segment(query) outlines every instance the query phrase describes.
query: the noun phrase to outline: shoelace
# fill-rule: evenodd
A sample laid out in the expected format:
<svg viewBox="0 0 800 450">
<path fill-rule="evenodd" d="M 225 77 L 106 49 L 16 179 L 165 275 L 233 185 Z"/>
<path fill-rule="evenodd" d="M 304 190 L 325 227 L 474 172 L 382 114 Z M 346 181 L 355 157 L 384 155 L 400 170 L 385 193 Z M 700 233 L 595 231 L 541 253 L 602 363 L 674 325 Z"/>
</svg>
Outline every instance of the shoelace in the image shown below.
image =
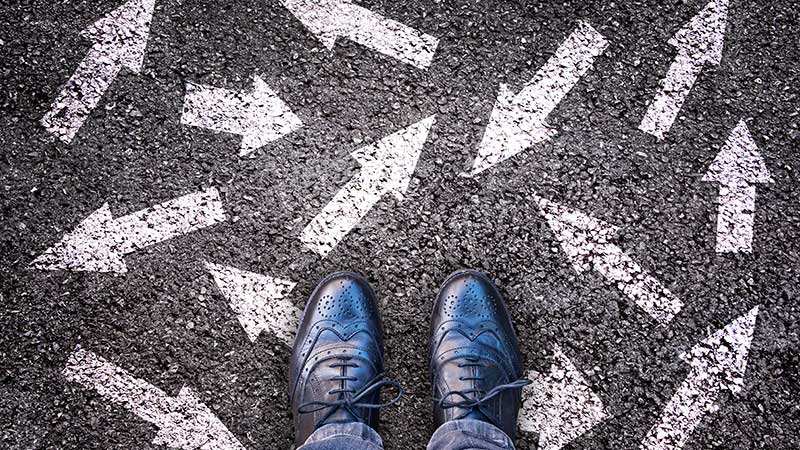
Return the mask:
<svg viewBox="0 0 800 450">
<path fill-rule="evenodd" d="M 477 408 L 478 409 L 492 399 L 507 390 L 514 389 L 520 389 L 532 383 L 531 381 L 525 378 L 521 378 L 509 383 L 497 385 L 487 392 L 480 389 L 469 389 L 457 391 L 450 391 L 441 397 L 433 399 L 442 409 L 459 408 L 466 410 L 454 419 L 456 420 L 462 419 L 472 412 Z M 473 358 L 469 358 L 466 362 L 457 364 L 459 368 L 470 367 L 484 367 L 484 364 Z M 485 378 L 480 376 L 468 377 L 462 376 L 458 378 L 462 381 L 481 381 Z M 458 397 L 462 400 L 449 401 L 449 397 Z M 476 398 L 471 398 L 469 394 L 477 394 Z"/>
<path fill-rule="evenodd" d="M 388 375 L 383 371 L 368 381 L 358 390 L 343 388 L 329 391 L 330 395 L 339 395 L 339 399 L 334 401 L 312 401 L 301 404 L 297 409 L 300 414 L 314 413 L 327 408 L 331 409 L 314 425 L 318 427 L 324 425 L 327 420 L 341 408 L 358 421 L 364 422 L 364 418 L 357 412 L 357 408 L 372 409 L 377 409 L 393 405 L 399 401 L 404 393 L 402 386 L 394 380 L 384 379 Z M 386 386 L 390 386 L 397 390 L 397 395 L 387 402 L 383 403 L 371 403 L 361 402 L 362 399 Z M 330 367 L 347 367 L 358 368 L 358 363 L 350 362 L 348 357 L 341 362 L 333 363 Z M 329 378 L 332 381 L 357 381 L 356 377 L 342 375 Z"/>
</svg>

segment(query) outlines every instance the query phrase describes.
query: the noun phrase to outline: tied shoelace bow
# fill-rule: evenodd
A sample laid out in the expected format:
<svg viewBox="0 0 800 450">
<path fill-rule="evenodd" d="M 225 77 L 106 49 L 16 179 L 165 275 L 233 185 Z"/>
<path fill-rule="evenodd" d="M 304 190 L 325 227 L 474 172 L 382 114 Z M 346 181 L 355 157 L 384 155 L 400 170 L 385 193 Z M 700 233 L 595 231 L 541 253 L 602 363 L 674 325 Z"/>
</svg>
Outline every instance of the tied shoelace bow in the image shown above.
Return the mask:
<svg viewBox="0 0 800 450">
<path fill-rule="evenodd" d="M 349 414 L 357 420 L 363 422 L 364 418 L 357 412 L 357 408 L 370 409 L 377 409 L 393 405 L 399 401 L 405 392 L 400 384 L 394 380 L 384 379 L 388 376 L 384 371 L 367 381 L 359 390 L 347 388 L 346 382 L 350 381 L 354 382 L 359 379 L 353 376 L 341 375 L 332 377 L 328 380 L 343 382 L 345 387 L 338 389 L 333 389 L 327 392 L 331 395 L 340 395 L 336 401 L 312 401 L 301 404 L 298 408 L 298 412 L 302 414 L 314 413 L 327 408 L 331 409 L 317 422 L 316 427 L 324 425 L 327 420 L 340 409 L 344 409 Z M 364 398 L 384 387 L 389 386 L 397 389 L 397 395 L 387 402 L 383 403 L 373 403 L 361 402 Z M 329 366 L 343 368 L 345 367 L 358 368 L 358 364 L 345 357 L 341 362 L 336 362 Z"/>
<path fill-rule="evenodd" d="M 466 410 L 454 419 L 461 420 L 477 408 L 480 409 L 484 404 L 507 390 L 514 389 L 520 389 L 532 383 L 531 381 L 525 378 L 521 378 L 509 383 L 497 385 L 487 392 L 476 388 L 457 391 L 450 391 L 441 397 L 433 399 L 442 409 L 459 408 Z M 484 367 L 484 364 L 475 359 L 470 358 L 467 362 L 457 364 L 459 368 L 470 367 Z M 482 381 L 485 377 L 475 376 L 462 376 L 458 378 L 462 381 Z M 461 399 L 456 401 L 447 400 L 452 397 L 458 397 Z M 470 394 L 477 394 L 475 398 L 470 397 Z"/>
</svg>

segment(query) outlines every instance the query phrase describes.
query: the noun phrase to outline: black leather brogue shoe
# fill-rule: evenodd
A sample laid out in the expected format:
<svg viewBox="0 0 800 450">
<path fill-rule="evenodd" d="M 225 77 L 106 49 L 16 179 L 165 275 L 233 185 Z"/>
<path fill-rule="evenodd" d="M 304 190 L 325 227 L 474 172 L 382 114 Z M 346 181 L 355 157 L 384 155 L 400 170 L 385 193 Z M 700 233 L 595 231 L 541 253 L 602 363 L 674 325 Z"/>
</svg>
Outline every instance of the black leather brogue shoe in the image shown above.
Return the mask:
<svg viewBox="0 0 800 450">
<path fill-rule="evenodd" d="M 521 398 L 521 389 L 530 382 L 522 378 L 522 363 L 517 341 L 507 309 L 498 290 L 489 278 L 477 271 L 467 270 L 454 273 L 445 281 L 435 302 L 432 319 L 430 350 L 430 359 L 434 404 L 434 422 L 437 427 L 450 420 L 473 419 L 488 421 L 502 430 L 513 440 Z"/>
<path fill-rule="evenodd" d="M 319 283 L 309 298 L 299 325 L 290 362 L 290 395 L 295 427 L 295 442 L 299 447 L 317 429 L 326 424 L 360 421 L 377 430 L 379 408 L 395 403 L 403 393 L 399 384 L 385 379 L 383 353 L 382 331 L 374 293 L 365 279 L 353 273 L 339 272 L 327 277 Z M 392 386 L 398 390 L 397 396 L 387 403 L 380 403 L 380 391 L 383 386 Z"/>
</svg>

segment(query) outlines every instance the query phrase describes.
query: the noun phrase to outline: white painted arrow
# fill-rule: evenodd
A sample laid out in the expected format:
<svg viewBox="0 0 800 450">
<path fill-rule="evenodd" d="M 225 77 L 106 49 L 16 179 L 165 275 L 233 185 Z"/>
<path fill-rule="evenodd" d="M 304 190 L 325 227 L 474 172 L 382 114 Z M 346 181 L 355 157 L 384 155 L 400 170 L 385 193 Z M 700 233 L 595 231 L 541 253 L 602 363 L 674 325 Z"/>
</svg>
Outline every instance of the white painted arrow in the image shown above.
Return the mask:
<svg viewBox="0 0 800 450">
<path fill-rule="evenodd" d="M 773 183 L 771 176 L 744 121 L 740 121 L 702 179 L 707 182 L 715 182 L 720 184 L 718 203 L 716 246 L 716 253 L 725 253 L 752 252 L 752 247 L 756 189 L 754 183 Z"/>
<path fill-rule="evenodd" d="M 123 67 L 137 74 L 140 72 L 147 43 L 155 0 L 130 0 L 85 30 L 83 36 L 95 42 L 72 76 L 58 94 L 48 111 L 42 119 L 43 125 L 50 133 L 69 144 Z"/>
<path fill-rule="evenodd" d="M 236 91 L 188 82 L 186 88 L 181 123 L 213 130 L 242 135 L 240 156 L 244 156 L 268 143 L 296 130 L 302 126 L 302 122 L 260 77 L 254 76 L 254 87 L 252 92 Z"/>
<path fill-rule="evenodd" d="M 520 411 L 518 422 L 521 430 L 539 434 L 538 450 L 558 450 L 607 418 L 602 400 L 593 392 L 581 373 L 557 345 L 555 346 L 553 361 L 549 373 L 541 374 L 531 370 L 527 377 L 533 382 L 523 390 L 524 403 Z"/>
<path fill-rule="evenodd" d="M 711 0 L 699 14 L 694 17 L 667 42 L 678 49 L 678 53 L 661 84 L 661 89 L 650 105 L 639 126 L 641 130 L 660 139 L 668 132 L 704 66 L 708 64 L 720 65 L 727 22 L 728 0 Z"/>
<path fill-rule="evenodd" d="M 430 116 L 373 144 L 357 149 L 352 155 L 362 167 L 359 173 L 339 191 L 336 195 L 310 223 L 302 231 L 300 239 L 307 247 L 324 257 L 334 248 L 383 196 L 391 192 L 400 201 L 407 190 L 423 146 L 436 116 Z"/>
<path fill-rule="evenodd" d="M 124 273 L 128 269 L 122 257 L 145 247 L 226 221 L 226 217 L 217 188 L 209 189 L 183 196 L 114 220 L 107 203 L 81 222 L 74 231 L 65 235 L 62 240 L 34 260 L 31 267 L 48 270 L 68 269 L 68 270 Z"/>
<path fill-rule="evenodd" d="M 232 310 L 236 313 L 240 323 L 251 342 L 255 342 L 259 334 L 263 331 L 267 331 L 275 335 L 290 346 L 293 344 L 295 333 L 302 311 L 284 298 L 292 291 L 297 283 L 241 270 L 231 267 L 206 262 L 206 267 L 213 277 L 220 291 L 228 301 Z"/>
<path fill-rule="evenodd" d="M 383 54 L 422 69 L 427 69 L 431 64 L 438 42 L 437 38 L 393 20 L 388 19 L 362 7 L 355 5 L 349 0 L 281 0 L 284 6 L 312 33 L 318 38 L 325 47 L 332 50 L 338 37 L 343 37 Z"/>
<path fill-rule="evenodd" d="M 534 197 L 564 251 L 572 263 L 577 274 L 593 269 L 610 281 L 615 283 L 620 290 L 653 318 L 662 324 L 666 324 L 684 307 L 681 301 L 612 242 L 618 228 L 575 210 L 570 209 L 551 201 L 538 197 Z"/>
<path fill-rule="evenodd" d="M 77 348 L 70 356 L 62 373 L 69 381 L 78 383 L 87 388 L 94 390 L 107 400 L 122 406 L 144 420 L 154 425 L 159 429 L 153 442 L 154 445 L 161 445 L 176 449 L 191 450 L 244 450 L 245 448 L 237 439 L 189 387 L 183 387 L 176 397 L 170 397 L 163 391 L 140 379 L 132 377 L 129 373 L 91 352 Z"/>
<path fill-rule="evenodd" d="M 755 307 L 747 314 L 738 318 L 724 328 L 718 331 L 680 357 L 691 366 L 689 374 L 670 400 L 662 412 L 659 422 L 650 429 L 640 446 L 640 450 L 681 450 L 705 415 L 718 410 L 717 399 L 723 388 L 735 394 L 741 391 L 743 387 L 748 355 L 752 340 L 759 307 Z"/>
<path fill-rule="evenodd" d="M 473 163 L 471 174 L 475 175 L 525 150 L 535 144 L 550 139 L 556 132 L 546 125 L 546 118 L 580 80 L 582 76 L 592 68 L 595 58 L 602 54 L 608 45 L 606 39 L 586 22 L 579 22 L 578 26 L 561 45 L 556 52 L 516 96 L 507 85 L 501 84 L 499 93 L 479 148 L 479 152 Z"/>
</svg>

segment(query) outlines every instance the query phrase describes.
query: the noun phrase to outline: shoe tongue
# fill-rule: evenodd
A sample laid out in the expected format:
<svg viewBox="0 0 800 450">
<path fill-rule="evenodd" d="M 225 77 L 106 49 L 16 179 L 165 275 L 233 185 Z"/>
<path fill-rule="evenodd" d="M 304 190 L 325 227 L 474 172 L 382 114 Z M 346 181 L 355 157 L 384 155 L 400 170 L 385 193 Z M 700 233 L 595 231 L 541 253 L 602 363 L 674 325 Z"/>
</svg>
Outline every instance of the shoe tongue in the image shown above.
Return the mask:
<svg viewBox="0 0 800 450">
<path fill-rule="evenodd" d="M 347 398 L 352 398 L 357 392 L 361 390 L 370 379 L 373 371 L 368 361 L 353 356 L 349 351 L 343 354 L 342 349 L 332 350 L 326 357 L 318 362 L 314 370 L 314 377 L 317 382 L 307 385 L 317 391 L 312 397 L 324 398 L 324 401 L 335 402 Z M 344 407 L 339 407 L 326 419 L 326 423 L 350 422 L 363 419 L 355 416 Z M 362 403 L 372 403 L 374 399 L 370 395 L 358 401 Z M 333 379 L 337 377 L 350 377 L 350 379 Z M 354 409 L 359 414 L 363 414 L 362 410 Z M 355 364 L 359 367 L 353 367 L 347 364 Z M 336 392 L 344 390 L 346 392 Z"/>
</svg>

